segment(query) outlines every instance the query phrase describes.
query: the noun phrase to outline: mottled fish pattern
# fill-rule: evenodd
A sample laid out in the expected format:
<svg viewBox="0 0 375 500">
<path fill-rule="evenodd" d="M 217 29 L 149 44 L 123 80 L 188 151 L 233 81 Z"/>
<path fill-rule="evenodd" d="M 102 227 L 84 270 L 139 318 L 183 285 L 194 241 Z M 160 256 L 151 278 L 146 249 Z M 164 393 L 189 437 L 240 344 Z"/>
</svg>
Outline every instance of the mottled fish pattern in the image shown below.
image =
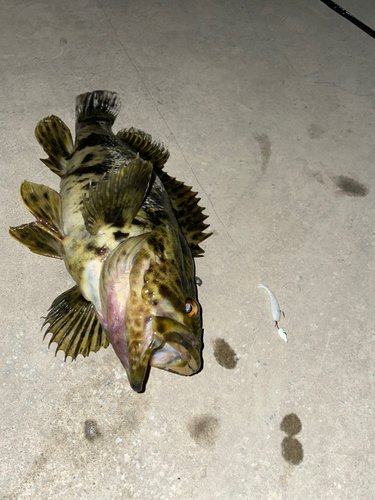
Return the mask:
<svg viewBox="0 0 375 500">
<path fill-rule="evenodd" d="M 74 144 L 69 128 L 58 118 L 52 115 L 40 121 L 35 130 L 36 138 L 49 157 L 41 161 L 61 178 L 60 194 L 48 187 L 26 181 L 21 186 L 21 198 L 35 218 L 34 222 L 10 228 L 10 235 L 35 253 L 63 260 L 76 285 L 55 299 L 45 319 L 46 334 L 52 334 L 49 342 L 57 342 L 57 349 L 74 359 L 80 354 L 85 356 L 111 344 L 126 371 L 131 387 L 138 392 L 143 390 L 148 367 L 152 366 L 183 375 L 195 374 L 201 367 L 202 334 L 201 313 L 196 292 L 194 258 L 204 254 L 200 244 L 207 238 L 204 209 L 198 205 L 197 193 L 167 174 L 163 168 L 169 157 L 168 151 L 143 131 L 132 128 L 113 133 L 112 126 L 120 110 L 120 101 L 116 92 L 96 91 L 78 96 L 76 103 L 76 138 Z"/>
</svg>

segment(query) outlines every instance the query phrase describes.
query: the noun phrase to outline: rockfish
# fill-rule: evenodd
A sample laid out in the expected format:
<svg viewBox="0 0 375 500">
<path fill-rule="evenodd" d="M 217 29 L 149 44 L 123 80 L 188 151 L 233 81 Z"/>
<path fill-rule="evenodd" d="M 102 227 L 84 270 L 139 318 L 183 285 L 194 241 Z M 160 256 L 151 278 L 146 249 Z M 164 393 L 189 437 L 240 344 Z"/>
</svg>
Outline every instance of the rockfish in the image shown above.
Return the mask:
<svg viewBox="0 0 375 500">
<path fill-rule="evenodd" d="M 112 126 L 120 110 L 120 101 L 116 92 L 96 91 L 78 96 L 76 102 L 76 139 L 74 145 L 69 128 L 55 115 L 40 121 L 35 130 L 36 138 L 49 158 L 40 160 L 61 178 L 60 194 L 46 186 L 24 181 L 20 190 L 23 201 L 36 220 L 30 223 L 10 228 L 10 235 L 35 253 L 63 260 L 76 285 L 55 299 L 50 308 L 43 326 L 48 325 L 45 335 L 52 333 L 51 342 L 57 342 L 56 354 L 60 349 L 74 360 L 80 353 L 85 357 L 111 344 L 126 371 L 131 387 L 138 392 L 142 391 L 149 365 L 183 375 L 191 375 L 201 368 L 202 331 L 201 313 L 197 298 L 194 259 L 205 251 L 198 245 L 211 234 L 204 232 L 207 226 L 195 192 L 166 173 L 163 168 L 169 156 L 168 151 L 143 131 L 132 128 L 121 130 L 114 136 Z"/>
</svg>

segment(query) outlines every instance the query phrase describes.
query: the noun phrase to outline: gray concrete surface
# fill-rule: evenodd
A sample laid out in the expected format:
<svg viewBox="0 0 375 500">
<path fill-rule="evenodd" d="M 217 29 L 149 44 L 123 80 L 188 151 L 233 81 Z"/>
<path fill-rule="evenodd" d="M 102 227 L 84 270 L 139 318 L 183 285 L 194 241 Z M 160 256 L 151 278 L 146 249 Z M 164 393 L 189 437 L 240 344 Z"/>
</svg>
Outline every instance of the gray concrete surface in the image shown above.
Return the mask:
<svg viewBox="0 0 375 500">
<path fill-rule="evenodd" d="M 3 499 L 179 499 L 183 500 L 228 499 L 372 499 L 374 495 L 374 311 L 374 235 L 375 41 L 319 1 L 127 0 L 2 1 L 0 18 L 1 238 L 1 337 L 0 494 Z M 8 227 L 32 220 L 19 197 L 19 186 L 24 179 L 58 188 L 58 179 L 38 159 L 45 156 L 34 138 L 34 127 L 41 118 L 55 113 L 74 129 L 74 105 L 76 94 L 97 89 L 116 90 L 124 103 L 115 128 L 135 125 L 167 144 L 172 154 L 166 171 L 198 189 L 214 235 L 205 242 L 206 256 L 197 262 L 197 272 L 204 284 L 198 289 L 204 316 L 204 370 L 189 379 L 153 369 L 144 394 L 131 392 L 122 367 L 111 348 L 67 364 L 42 342 L 41 321 L 53 299 L 73 284 L 61 262 L 35 255 L 8 237 Z M 255 287 L 259 282 L 270 286 L 286 315 L 280 322 L 290 341 L 284 344 L 273 325 L 267 294 Z M 343 7 L 375 29 L 375 4 L 369 0 L 347 0 Z"/>
</svg>

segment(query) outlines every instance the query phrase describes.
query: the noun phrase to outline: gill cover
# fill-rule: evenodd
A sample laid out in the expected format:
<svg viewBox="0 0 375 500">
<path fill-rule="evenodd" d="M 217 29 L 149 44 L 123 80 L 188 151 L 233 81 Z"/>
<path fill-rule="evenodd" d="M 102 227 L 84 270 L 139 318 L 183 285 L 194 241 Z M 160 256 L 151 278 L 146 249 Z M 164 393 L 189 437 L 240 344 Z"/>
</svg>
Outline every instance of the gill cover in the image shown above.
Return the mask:
<svg viewBox="0 0 375 500">
<path fill-rule="evenodd" d="M 132 334 L 127 327 L 127 315 L 128 303 L 130 295 L 130 275 L 140 251 L 147 238 L 149 233 L 146 233 L 138 236 L 129 238 L 122 243 L 109 255 L 104 264 L 101 273 L 99 294 L 100 293 L 101 310 L 97 312 L 99 318 L 105 329 L 107 337 L 124 367 L 127 373 L 129 381 L 133 389 L 139 392 L 142 388 L 144 373 L 141 381 L 137 362 L 133 359 L 132 344 L 133 343 Z"/>
</svg>

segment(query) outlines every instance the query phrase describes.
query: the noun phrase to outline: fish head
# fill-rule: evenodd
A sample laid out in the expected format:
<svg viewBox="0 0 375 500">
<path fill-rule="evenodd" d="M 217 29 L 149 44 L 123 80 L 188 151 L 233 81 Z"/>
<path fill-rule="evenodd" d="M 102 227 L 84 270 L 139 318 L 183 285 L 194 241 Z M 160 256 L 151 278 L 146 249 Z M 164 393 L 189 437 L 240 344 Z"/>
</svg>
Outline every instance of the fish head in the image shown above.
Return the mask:
<svg viewBox="0 0 375 500">
<path fill-rule="evenodd" d="M 130 384 L 135 391 L 141 392 L 149 365 L 183 375 L 190 375 L 198 371 L 201 365 L 201 311 L 196 295 L 193 259 L 184 237 L 169 228 L 129 238 L 119 245 L 107 258 L 103 266 L 100 284 L 101 310 L 99 316 L 108 338 L 127 373 Z"/>
</svg>

